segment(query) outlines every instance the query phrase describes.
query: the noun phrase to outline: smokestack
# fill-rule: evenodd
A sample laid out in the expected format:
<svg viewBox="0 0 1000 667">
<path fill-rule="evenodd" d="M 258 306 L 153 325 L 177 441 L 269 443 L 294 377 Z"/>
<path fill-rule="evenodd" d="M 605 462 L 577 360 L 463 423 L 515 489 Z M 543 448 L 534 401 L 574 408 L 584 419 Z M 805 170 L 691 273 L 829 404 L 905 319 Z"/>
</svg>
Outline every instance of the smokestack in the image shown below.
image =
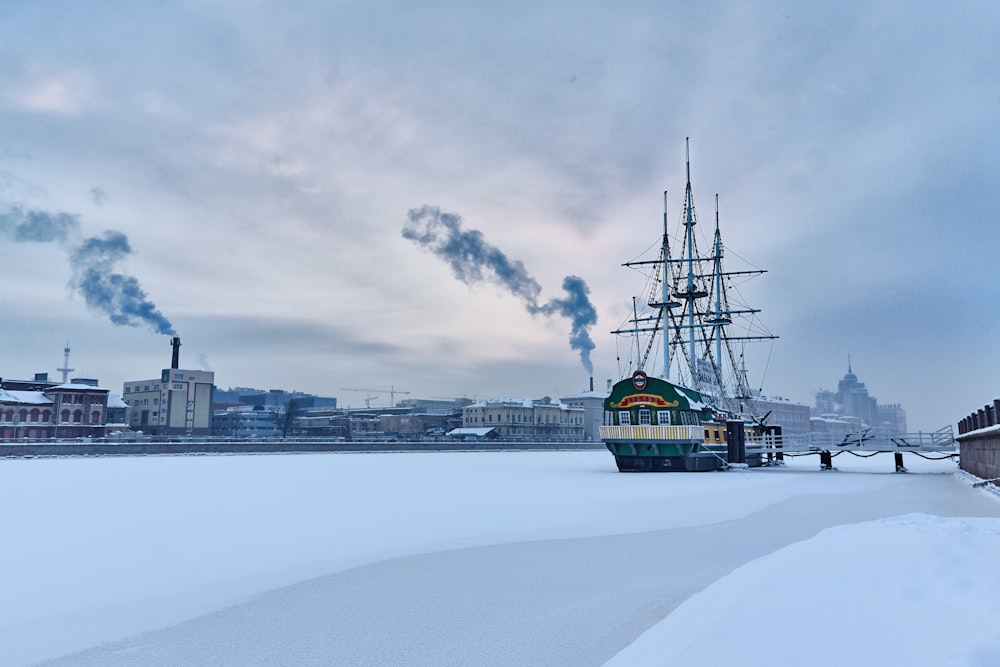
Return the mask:
<svg viewBox="0 0 1000 667">
<path fill-rule="evenodd" d="M 594 381 L 593 376 L 590 376 L 589 381 L 589 391 L 592 392 L 594 391 Z"/>
<path fill-rule="evenodd" d="M 173 349 L 172 354 L 171 369 L 179 369 L 179 352 L 181 344 L 180 338 L 175 336 L 171 340 L 171 344 Z"/>
</svg>

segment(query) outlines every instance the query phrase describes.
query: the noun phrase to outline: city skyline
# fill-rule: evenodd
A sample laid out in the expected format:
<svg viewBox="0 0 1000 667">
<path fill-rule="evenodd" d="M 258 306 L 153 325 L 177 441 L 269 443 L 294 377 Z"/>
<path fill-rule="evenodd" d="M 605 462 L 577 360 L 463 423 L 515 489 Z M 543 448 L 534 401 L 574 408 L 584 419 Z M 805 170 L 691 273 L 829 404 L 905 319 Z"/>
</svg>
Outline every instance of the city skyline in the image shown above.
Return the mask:
<svg viewBox="0 0 1000 667">
<path fill-rule="evenodd" d="M 360 401 L 372 407 L 391 407 L 406 399 L 421 400 L 476 401 L 499 400 L 512 397 L 539 398 L 543 396 L 523 393 L 487 396 L 479 393 L 469 395 L 432 398 L 419 392 L 392 385 L 367 388 L 330 388 L 316 392 L 308 392 L 281 386 L 258 386 L 252 382 L 241 384 L 214 384 L 217 390 L 226 394 L 239 393 L 249 394 L 253 392 L 263 394 L 276 392 L 293 396 L 309 396 L 335 399 L 340 407 L 356 407 L 352 402 L 357 396 L 366 395 Z M 37 371 L 23 377 L 0 376 L 0 379 L 26 381 L 46 375 L 46 382 L 57 384 L 61 381 L 70 382 L 81 378 L 89 382 L 97 380 L 100 387 L 120 396 L 123 392 L 97 378 L 78 373 L 72 368 L 67 368 L 72 349 L 67 340 L 67 346 L 63 348 L 63 366 L 54 370 L 66 376 L 65 380 L 54 376 L 51 371 Z M 810 399 L 800 400 L 785 396 L 767 395 L 764 397 L 807 405 L 818 417 L 823 411 L 819 401 L 822 394 L 826 400 L 838 393 L 821 387 Z M 557 398 L 594 392 L 606 394 L 605 386 L 595 382 L 578 390 L 570 389 L 549 398 Z M 905 410 L 906 406 L 892 400 L 879 400 L 879 395 L 870 395 L 871 399 L 881 407 L 897 405 Z M 833 382 L 841 386 L 849 376 L 857 382 L 857 377 L 849 363 L 844 378 Z M 869 394 L 863 381 L 858 383 L 868 398 Z M 149 372 L 158 372 L 171 367 L 169 363 L 162 368 Z M 136 382 L 135 377 L 122 383 Z M 849 409 L 846 414 L 859 416 Z M 199 370 L 181 366 L 186 370 Z"/>
<path fill-rule="evenodd" d="M 993 119 L 1000 92 L 994 34 L 1000 9 L 968 1 L 950 5 L 847 2 L 673 5 L 653 2 L 469 5 L 456 3 L 324 2 L 101 3 L 98 7 L 53 0 L 14 6 L 0 16 L 0 250 L 5 278 L 0 298 L 0 375 L 20 378 L 58 369 L 68 339 L 77 376 L 98 378 L 111 388 L 169 365 L 169 333 L 183 339 L 182 367 L 213 371 L 224 385 L 256 384 L 322 394 L 339 387 L 395 387 L 430 396 L 560 395 L 587 388 L 592 363 L 595 386 L 621 377 L 619 342 L 610 333 L 626 318 L 644 281 L 620 265 L 658 246 L 666 189 L 670 229 L 677 229 L 685 183 L 685 138 L 690 137 L 692 180 L 701 236 L 710 238 L 717 192 L 726 253 L 769 272 L 739 289 L 778 341 L 746 353 L 751 387 L 807 404 L 842 373 L 847 354 L 874 394 L 906 408 L 910 429 L 933 430 L 954 423 L 995 396 L 1000 351 L 986 343 L 998 334 L 996 242 L 1000 132 Z M 455 217 L 479 249 L 501 254 L 529 291 L 456 267 L 415 222 L 423 210 Z"/>
</svg>

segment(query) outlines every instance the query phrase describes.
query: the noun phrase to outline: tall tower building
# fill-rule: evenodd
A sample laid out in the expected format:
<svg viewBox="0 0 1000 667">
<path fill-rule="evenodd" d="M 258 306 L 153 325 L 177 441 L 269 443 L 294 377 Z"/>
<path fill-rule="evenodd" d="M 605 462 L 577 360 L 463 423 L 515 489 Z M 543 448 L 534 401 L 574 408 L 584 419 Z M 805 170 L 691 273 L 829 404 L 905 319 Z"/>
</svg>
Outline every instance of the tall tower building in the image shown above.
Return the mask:
<svg viewBox="0 0 1000 667">
<path fill-rule="evenodd" d="M 66 384 L 68 381 L 69 374 L 75 370 L 75 369 L 69 367 L 69 362 L 70 348 L 67 340 L 64 350 L 64 360 L 63 367 L 56 370 L 62 374 L 62 384 Z"/>
<path fill-rule="evenodd" d="M 870 396 L 867 388 L 853 372 L 849 358 L 847 374 L 838 382 L 837 391 L 820 391 L 816 395 L 815 417 L 834 414 L 843 417 L 853 417 L 858 419 L 867 427 L 886 432 L 905 432 L 906 428 L 905 410 L 898 404 L 880 406 L 875 397 Z"/>
</svg>

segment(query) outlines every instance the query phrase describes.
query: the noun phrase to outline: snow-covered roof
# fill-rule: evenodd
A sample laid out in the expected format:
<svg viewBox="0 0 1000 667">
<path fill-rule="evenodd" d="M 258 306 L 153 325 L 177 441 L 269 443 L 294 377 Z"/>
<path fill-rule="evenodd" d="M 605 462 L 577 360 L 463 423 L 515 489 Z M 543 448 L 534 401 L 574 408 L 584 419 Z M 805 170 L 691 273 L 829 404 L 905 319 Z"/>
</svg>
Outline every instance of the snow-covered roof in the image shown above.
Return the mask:
<svg viewBox="0 0 1000 667">
<path fill-rule="evenodd" d="M 113 393 L 109 393 L 107 400 L 107 408 L 127 408 L 128 404 L 117 394 Z"/>
<path fill-rule="evenodd" d="M 610 395 L 606 392 L 586 391 L 576 394 L 564 397 L 560 400 L 583 399 L 592 398 L 604 400 Z"/>
<path fill-rule="evenodd" d="M 51 405 L 53 401 L 48 397 L 39 391 L 15 390 L 6 390 L 0 389 L 0 402 L 39 405 Z"/>
<path fill-rule="evenodd" d="M 238 413 L 267 413 L 269 416 L 275 413 L 283 412 L 284 407 L 279 405 L 252 405 L 240 404 L 238 405 L 228 406 L 223 409 L 215 412 L 222 412 L 231 414 Z M 329 415 L 322 415 L 326 419 Z"/>
<path fill-rule="evenodd" d="M 80 383 L 68 382 L 54 387 L 51 389 L 66 390 L 77 390 L 100 391 L 110 391 L 93 385 Z"/>
<path fill-rule="evenodd" d="M 549 399 L 548 403 L 544 398 L 537 399 L 521 397 L 497 397 L 488 399 L 467 405 L 462 409 L 475 408 L 484 408 L 490 405 L 504 404 L 522 407 L 528 409 L 535 407 L 549 407 L 563 409 L 574 409 L 559 400 L 555 400 Z"/>
<path fill-rule="evenodd" d="M 464 427 L 462 428 L 456 428 L 448 431 L 446 435 L 451 436 L 461 436 L 468 435 L 482 437 L 486 435 L 495 429 L 495 427 Z"/>
<path fill-rule="evenodd" d="M 710 406 L 708 404 L 698 400 L 690 393 L 680 386 L 675 385 L 678 392 L 684 396 L 688 401 L 691 410 L 702 410 Z"/>
<path fill-rule="evenodd" d="M 482 403 L 483 405 L 490 404 L 502 404 L 521 405 L 522 407 L 529 408 L 534 404 L 534 399 L 523 397 L 496 397 L 494 398 L 486 399 L 486 401 Z"/>
<path fill-rule="evenodd" d="M 845 424 L 850 422 L 835 415 L 831 415 L 825 414 L 815 417 L 810 417 L 810 421 L 832 423 L 840 423 Z"/>
<path fill-rule="evenodd" d="M 770 396 L 758 393 L 757 395 L 751 397 L 752 400 L 758 403 L 766 403 L 770 404 L 774 403 L 778 403 L 796 405 L 807 405 L 807 404 L 792 400 L 792 399 L 780 396 Z"/>
</svg>

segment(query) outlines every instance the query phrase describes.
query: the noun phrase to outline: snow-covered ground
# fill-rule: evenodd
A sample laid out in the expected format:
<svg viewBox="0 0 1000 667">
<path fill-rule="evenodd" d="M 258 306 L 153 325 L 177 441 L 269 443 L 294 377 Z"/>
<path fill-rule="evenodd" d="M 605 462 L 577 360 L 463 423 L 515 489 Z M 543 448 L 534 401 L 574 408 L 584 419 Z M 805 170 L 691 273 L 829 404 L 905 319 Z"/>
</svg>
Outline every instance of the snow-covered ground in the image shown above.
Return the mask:
<svg viewBox="0 0 1000 667">
<path fill-rule="evenodd" d="M 695 474 L 619 474 L 608 452 L 343 454 L 0 460 L 3 543 L 0 563 L 0 664 L 13 667 L 51 659 L 51 665 L 741 665 L 1000 665 L 1000 500 L 956 475 L 956 463 L 906 457 L 911 474 L 894 474 L 891 456 L 835 458 L 838 471 L 820 472 L 817 457 L 796 458 L 783 467 Z"/>
</svg>

